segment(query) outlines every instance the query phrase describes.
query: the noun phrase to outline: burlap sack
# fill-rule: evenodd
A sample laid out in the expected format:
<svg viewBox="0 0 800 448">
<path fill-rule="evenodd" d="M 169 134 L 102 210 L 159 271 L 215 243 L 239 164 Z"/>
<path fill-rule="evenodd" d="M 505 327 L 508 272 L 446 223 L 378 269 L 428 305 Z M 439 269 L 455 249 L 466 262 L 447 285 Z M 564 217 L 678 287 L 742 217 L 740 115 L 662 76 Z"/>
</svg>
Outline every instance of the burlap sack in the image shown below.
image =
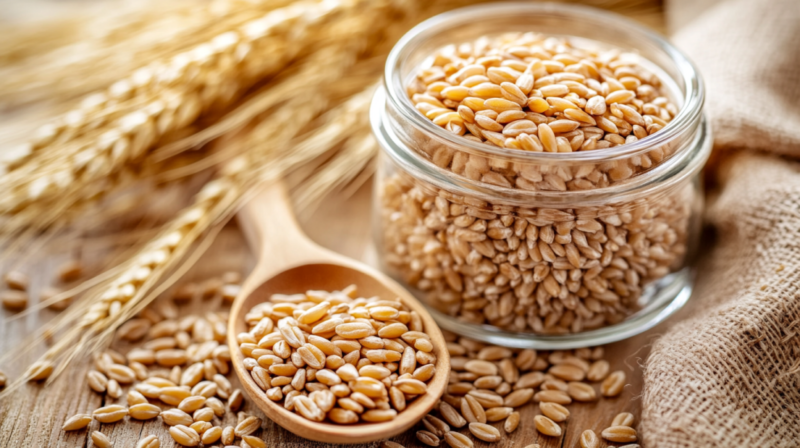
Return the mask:
<svg viewBox="0 0 800 448">
<path fill-rule="evenodd" d="M 734 0 L 717 4 L 674 36 L 674 40 L 700 66 L 708 89 L 707 109 L 716 134 L 715 147 L 722 151 L 718 197 L 708 205 L 708 220 L 717 236 L 699 265 L 696 292 L 682 316 L 692 316 L 671 327 L 653 346 L 644 370 L 645 383 L 641 429 L 644 445 L 649 448 L 680 447 L 800 447 L 800 166 L 791 159 L 768 154 L 775 153 L 800 159 L 800 0 Z M 728 151 L 733 148 L 748 150 L 744 152 Z"/>
</svg>

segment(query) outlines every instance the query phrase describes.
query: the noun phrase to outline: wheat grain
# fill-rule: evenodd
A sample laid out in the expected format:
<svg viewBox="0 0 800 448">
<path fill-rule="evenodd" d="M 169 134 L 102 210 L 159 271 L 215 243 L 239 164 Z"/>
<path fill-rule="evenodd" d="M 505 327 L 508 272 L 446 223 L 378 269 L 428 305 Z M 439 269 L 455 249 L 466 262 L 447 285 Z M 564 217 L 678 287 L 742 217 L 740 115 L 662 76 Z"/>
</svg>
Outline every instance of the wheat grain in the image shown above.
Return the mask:
<svg viewBox="0 0 800 448">
<path fill-rule="evenodd" d="M 147 420 L 152 419 L 158 417 L 161 413 L 161 409 L 157 406 L 147 403 L 140 403 L 129 407 L 128 412 L 132 418 L 139 420 Z"/>
<path fill-rule="evenodd" d="M 4 276 L 4 281 L 8 287 L 17 290 L 26 291 L 28 287 L 30 281 L 28 275 L 19 271 L 14 270 L 7 272 Z"/>
<path fill-rule="evenodd" d="M 570 397 L 576 401 L 583 402 L 588 402 L 593 401 L 597 399 L 597 395 L 594 389 L 591 385 L 581 382 L 572 381 L 568 383 L 568 393 Z"/>
<path fill-rule="evenodd" d="M 566 421 L 570 414 L 569 410 L 560 404 L 551 402 L 540 402 L 539 407 L 543 415 L 547 416 L 547 417 L 556 422 L 562 422 Z"/>
<path fill-rule="evenodd" d="M 608 397 L 613 397 L 619 395 L 622 391 L 625 385 L 626 377 L 625 373 L 622 371 L 615 371 L 610 374 L 601 384 L 601 392 L 603 396 Z"/>
<path fill-rule="evenodd" d="M 160 448 L 160 442 L 158 438 L 154 435 L 148 435 L 137 442 L 136 448 Z"/>
<path fill-rule="evenodd" d="M 601 381 L 605 379 L 609 372 L 609 365 L 607 361 L 603 360 L 599 360 L 592 363 L 587 373 L 586 378 L 590 381 L 594 382 Z"/>
<path fill-rule="evenodd" d="M 429 431 L 420 430 L 416 432 L 416 437 L 419 441 L 428 446 L 437 447 L 440 445 L 440 441 L 439 437 L 435 434 Z"/>
<path fill-rule="evenodd" d="M 173 439 L 180 445 L 189 447 L 198 446 L 200 443 L 200 436 L 195 430 L 189 427 L 181 425 L 171 426 L 169 432 Z"/>
<path fill-rule="evenodd" d="M 501 435 L 497 428 L 487 424 L 477 422 L 469 423 L 469 431 L 477 438 L 487 442 L 495 442 L 500 440 L 502 436 Z"/>
<path fill-rule="evenodd" d="M 544 416 L 539 415 L 534 417 L 534 422 L 537 430 L 544 435 L 549 436 L 556 437 L 562 435 L 562 430 L 560 426 L 548 418 Z"/>
<path fill-rule="evenodd" d="M 110 440 L 106 435 L 99 431 L 93 431 L 91 434 L 91 438 L 94 445 L 99 448 L 112 448 L 113 444 Z"/>
<path fill-rule="evenodd" d="M 28 295 L 25 291 L 15 290 L 5 290 L 0 292 L 0 300 L 5 308 L 15 312 L 26 308 L 28 304 Z"/>
<path fill-rule="evenodd" d="M 614 417 L 611 426 L 625 426 L 632 427 L 634 422 L 634 417 L 631 413 L 623 412 Z"/>
<path fill-rule="evenodd" d="M 599 448 L 600 444 L 600 440 L 592 430 L 584 430 L 580 437 L 580 444 L 581 448 Z"/>
<path fill-rule="evenodd" d="M 228 445 L 232 444 L 234 440 L 234 436 L 235 432 L 234 427 L 230 426 L 228 426 L 223 429 L 222 434 L 220 439 L 223 444 Z"/>
<path fill-rule="evenodd" d="M 82 429 L 86 427 L 90 424 L 92 420 L 92 416 L 88 414 L 76 414 L 66 420 L 62 427 L 62 430 L 67 431 L 72 431 Z"/>
<path fill-rule="evenodd" d="M 445 442 L 452 448 L 472 448 L 474 445 L 472 441 L 466 436 L 462 434 L 455 432 L 447 432 L 444 436 Z"/>
<path fill-rule="evenodd" d="M 637 440 L 637 436 L 636 431 L 632 428 L 628 426 L 613 426 L 603 430 L 601 434 L 603 438 L 609 441 L 614 442 L 622 443 L 629 442 L 634 442 Z"/>
</svg>

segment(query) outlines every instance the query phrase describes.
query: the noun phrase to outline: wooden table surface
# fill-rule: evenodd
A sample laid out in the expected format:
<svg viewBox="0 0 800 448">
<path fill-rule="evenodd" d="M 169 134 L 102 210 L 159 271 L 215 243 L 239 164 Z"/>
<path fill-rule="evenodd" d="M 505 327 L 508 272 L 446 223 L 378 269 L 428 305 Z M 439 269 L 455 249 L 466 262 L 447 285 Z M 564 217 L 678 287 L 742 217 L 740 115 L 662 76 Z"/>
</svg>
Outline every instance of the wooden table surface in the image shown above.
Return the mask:
<svg viewBox="0 0 800 448">
<path fill-rule="evenodd" d="M 49 388 L 31 383 L 0 403 L 0 447 L 92 447 L 88 430 L 65 433 L 60 429 L 65 419 L 76 413 L 88 412 L 112 402 L 89 389 L 85 382 L 85 376 L 90 367 L 89 362 L 77 362 Z M 646 356 L 647 344 L 657 328 L 645 334 L 622 342 L 606 346 L 606 358 L 611 364 L 612 370 L 625 370 L 629 382 L 620 396 L 591 403 L 576 403 L 569 406 L 571 416 L 566 423 L 563 437 L 556 438 L 537 435 L 532 418 L 539 413 L 537 406 L 530 404 L 520 408 L 521 418 L 519 429 L 498 443 L 492 444 L 476 441 L 475 448 L 494 447 L 498 448 L 523 447 L 537 442 L 543 448 L 579 446 L 578 439 L 584 429 L 593 429 L 598 435 L 618 412 L 631 412 L 638 417 L 642 384 L 639 361 Z M 351 257 L 369 261 L 375 257 L 370 257 L 370 185 L 365 185 L 350 199 L 334 198 L 326 201 L 322 207 L 309 216 L 301 217 L 301 224 L 312 239 L 325 246 Z M 204 257 L 185 278 L 201 280 L 232 269 L 247 273 L 253 261 L 244 240 L 235 224 L 230 224 L 220 235 Z M 158 435 L 162 447 L 178 446 L 169 435 L 167 426 L 158 419 L 143 422 L 127 419 L 114 424 L 91 423 L 90 430 L 100 429 L 114 441 L 117 448 L 133 448 L 139 438 L 149 434 Z M 4 353 L 18 345 L 24 336 L 55 315 L 55 311 L 43 310 L 18 320 L 6 321 L 12 314 L 5 310 L 0 310 L 0 352 Z M 261 417 L 265 421 L 260 434 L 269 447 L 321 447 L 325 445 L 303 440 L 269 421 L 249 402 L 243 410 Z M 48 259 L 29 271 L 32 275 L 32 303 L 36 301 L 37 291 L 52 279 L 58 260 Z M 23 358 L 0 366 L 12 378 L 40 354 L 44 347 L 32 347 Z M 219 299 L 205 300 L 197 299 L 197 303 L 182 305 L 181 310 L 191 313 L 220 307 Z M 414 438 L 414 430 L 393 439 L 407 447 L 425 447 Z M 228 412 L 224 424 L 235 424 L 235 416 Z M 124 395 L 117 401 L 124 404 Z"/>
</svg>

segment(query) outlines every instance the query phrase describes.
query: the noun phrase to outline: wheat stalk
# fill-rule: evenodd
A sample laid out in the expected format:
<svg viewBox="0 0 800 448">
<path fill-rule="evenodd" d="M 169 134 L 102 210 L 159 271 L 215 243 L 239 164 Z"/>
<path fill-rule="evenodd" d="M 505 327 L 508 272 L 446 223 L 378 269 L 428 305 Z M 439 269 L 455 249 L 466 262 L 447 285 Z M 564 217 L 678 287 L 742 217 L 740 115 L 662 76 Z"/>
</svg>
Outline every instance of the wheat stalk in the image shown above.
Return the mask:
<svg viewBox="0 0 800 448">
<path fill-rule="evenodd" d="M 304 2 L 277 9 L 232 31 L 225 32 L 204 43 L 177 55 L 166 62 L 155 63 L 138 70 L 130 77 L 117 82 L 105 92 L 93 95 L 86 99 L 79 108 L 69 112 L 56 122 L 41 128 L 35 137 L 26 143 L 28 151 L 8 163 L 10 171 L 0 182 L 0 187 L 7 191 L 28 189 L 27 195 L 16 195 L 0 203 L 0 211 L 7 212 L 49 193 L 48 187 L 62 179 L 74 180 L 77 174 L 87 167 L 90 175 L 102 170 L 84 166 L 99 157 L 103 162 L 93 162 L 113 173 L 115 167 L 140 157 L 161 138 L 192 123 L 201 114 L 229 102 L 255 82 L 280 69 L 303 48 L 295 43 L 306 41 L 299 37 L 312 26 L 320 26 L 346 7 L 346 3 L 335 1 Z M 63 159 L 64 155 L 71 158 L 69 167 L 47 163 Z M 57 157 L 47 148 L 59 148 Z"/>
<path fill-rule="evenodd" d="M 90 137 L 71 139 L 78 131 L 50 131 L 47 143 L 42 149 L 54 146 L 53 150 L 32 152 L 29 161 L 18 166 L 0 180 L 0 187 L 13 192 L 0 198 L 0 212 L 13 217 L 4 223 L 0 232 L 10 239 L 19 240 L 18 247 L 23 247 L 25 238 L 56 224 L 61 216 L 74 205 L 89 201 L 116 187 L 118 169 L 141 157 L 164 132 L 158 130 L 184 126 L 196 116 L 197 103 L 190 100 L 179 105 L 176 98 L 176 108 L 150 107 L 154 104 L 164 105 L 163 101 L 157 101 L 125 116 L 124 132 L 114 127 L 70 155 L 70 151 L 78 147 Z M 393 28 L 374 27 L 379 17 L 388 17 L 397 12 L 397 8 L 385 6 L 366 9 L 363 0 L 346 3 L 327 1 L 327 9 L 317 10 L 305 3 L 273 11 L 258 22 L 249 22 L 246 27 L 250 38 L 278 33 L 292 23 L 296 31 L 300 22 L 310 26 L 328 18 L 330 22 L 327 33 L 318 30 L 314 39 L 329 42 L 330 46 L 316 47 L 308 58 L 320 64 L 315 75 L 313 65 L 304 71 L 315 85 L 324 85 L 325 76 L 336 78 L 343 73 L 326 69 L 337 56 L 340 61 L 354 60 L 363 45 L 378 45 L 368 38 L 376 36 L 375 28 L 385 33 Z M 309 85 L 301 75 L 293 81 L 288 79 L 280 89 L 273 89 L 253 107 L 240 107 L 239 114 L 192 137 L 177 141 L 157 153 L 171 155 L 215 137 L 245 122 L 258 112 L 273 105 L 293 91 L 302 89 Z M 146 96 L 147 89 L 139 89 L 130 95 Z M 255 56 L 247 56 L 242 61 L 265 59 Z M 116 106 L 111 105 L 104 113 L 113 114 Z M 220 55 L 240 46 L 231 44 Z M 347 52 L 332 52 L 331 49 L 346 48 Z M 226 76 L 235 77 L 234 71 L 227 69 Z M 101 110 L 104 103 L 99 100 L 94 105 Z M 89 133 L 95 137 L 100 131 L 94 129 Z M 264 74 L 263 67 L 251 71 Z M 182 87 L 185 92 L 194 92 L 190 87 Z M 163 116 L 183 118 L 165 120 Z M 272 40 L 281 41 L 287 38 L 283 36 Z M 188 67 L 183 73 L 190 76 Z M 311 10 L 317 11 L 308 18 Z M 71 162 L 64 165 L 65 158 Z M 207 166 L 215 161 L 206 161 Z"/>
<path fill-rule="evenodd" d="M 20 107 L 43 99 L 50 103 L 71 100 L 98 90 L 128 75 L 145 63 L 161 60 L 209 40 L 215 35 L 234 28 L 269 11 L 286 5 L 290 0 L 252 0 L 175 1 L 142 0 L 135 2 L 112 1 L 81 9 L 81 15 L 69 14 L 60 18 L 4 27 L 0 41 L 0 103 L 5 107 Z M 52 82 L 52 73 L 59 73 L 59 82 Z"/>
</svg>

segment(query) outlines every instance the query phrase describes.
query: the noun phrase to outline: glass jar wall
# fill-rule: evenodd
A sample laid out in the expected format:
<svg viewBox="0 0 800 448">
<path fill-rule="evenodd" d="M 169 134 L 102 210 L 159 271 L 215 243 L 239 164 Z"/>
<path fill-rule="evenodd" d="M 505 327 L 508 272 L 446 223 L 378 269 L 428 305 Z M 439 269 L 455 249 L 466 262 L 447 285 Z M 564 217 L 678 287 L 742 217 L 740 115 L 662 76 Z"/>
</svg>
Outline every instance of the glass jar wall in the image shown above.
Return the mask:
<svg viewBox="0 0 800 448">
<path fill-rule="evenodd" d="M 652 327 L 680 307 L 691 294 L 693 251 L 696 246 L 702 202 L 700 171 L 710 151 L 711 136 L 702 116 L 703 86 L 692 64 L 664 40 L 616 15 L 587 8 L 546 4 L 492 4 L 458 10 L 429 19 L 410 32 L 398 43 L 387 61 L 385 87 L 375 95 L 371 115 L 374 132 L 383 150 L 376 179 L 374 231 L 381 267 L 415 293 L 432 311 L 443 328 L 489 342 L 521 347 L 556 349 L 601 344 L 628 337 Z M 655 74 L 677 109 L 664 128 L 635 142 L 599 150 L 562 153 L 522 151 L 469 140 L 435 124 L 413 107 L 408 87 L 431 60 L 430 55 L 443 46 L 507 32 L 532 32 L 586 39 L 617 47 Z"/>
</svg>

